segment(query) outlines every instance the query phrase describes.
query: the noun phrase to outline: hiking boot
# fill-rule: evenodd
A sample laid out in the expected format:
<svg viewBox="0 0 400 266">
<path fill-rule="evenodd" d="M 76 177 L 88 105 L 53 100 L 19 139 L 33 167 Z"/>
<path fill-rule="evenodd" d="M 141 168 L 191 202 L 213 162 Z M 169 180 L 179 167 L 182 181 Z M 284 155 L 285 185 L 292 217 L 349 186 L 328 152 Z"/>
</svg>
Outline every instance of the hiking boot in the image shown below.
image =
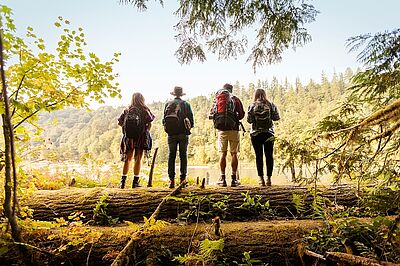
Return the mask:
<svg viewBox="0 0 400 266">
<path fill-rule="evenodd" d="M 119 186 L 120 189 L 124 189 L 125 187 L 126 179 L 127 177 L 126 176 L 122 176 L 120 185 Z"/>
<path fill-rule="evenodd" d="M 217 180 L 217 185 L 223 187 L 227 187 L 226 179 L 225 175 L 221 175 L 218 181 Z"/>
<path fill-rule="evenodd" d="M 232 175 L 231 178 L 232 178 L 231 183 L 231 187 L 235 187 L 239 186 L 240 183 L 238 181 L 236 177 L 236 175 Z"/>
<path fill-rule="evenodd" d="M 169 189 L 170 188 L 171 189 L 175 188 L 175 180 L 174 179 L 170 179 Z"/>
<path fill-rule="evenodd" d="M 184 177 L 182 178 L 181 176 L 180 180 L 180 184 L 183 184 L 181 183 L 186 182 L 186 178 Z M 182 186 L 182 188 L 187 186 L 187 182 L 186 184 Z"/>
<path fill-rule="evenodd" d="M 267 177 L 266 186 L 271 186 L 271 176 L 269 176 Z"/>
<path fill-rule="evenodd" d="M 266 184 L 264 179 L 265 178 L 260 176 L 259 179 L 259 185 L 264 187 L 265 185 L 266 187 Z"/>
<path fill-rule="evenodd" d="M 139 183 L 139 177 L 138 176 L 134 176 L 133 183 L 132 184 L 132 188 L 141 187 L 141 185 Z"/>
</svg>

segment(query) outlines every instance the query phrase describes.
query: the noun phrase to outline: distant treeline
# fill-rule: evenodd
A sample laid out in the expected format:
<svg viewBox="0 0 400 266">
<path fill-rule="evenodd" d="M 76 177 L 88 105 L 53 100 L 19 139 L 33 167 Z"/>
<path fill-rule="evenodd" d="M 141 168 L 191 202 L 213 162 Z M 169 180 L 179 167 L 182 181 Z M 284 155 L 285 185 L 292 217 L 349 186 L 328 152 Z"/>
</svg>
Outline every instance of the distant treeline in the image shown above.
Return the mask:
<svg viewBox="0 0 400 266">
<path fill-rule="evenodd" d="M 30 159 L 65 160 L 77 161 L 88 160 L 97 160 L 101 162 L 117 162 L 119 158 L 119 145 L 122 133 L 120 128 L 117 124 L 117 120 L 124 107 L 114 108 L 106 105 L 94 111 L 70 109 L 41 114 L 38 124 L 44 129 L 41 134 L 42 140 L 33 142 L 33 149 L 38 152 L 30 152 Z M 278 106 L 282 118 L 275 126 L 277 140 L 292 140 L 304 138 L 313 127 L 337 105 L 339 101 L 344 99 L 345 90 L 348 85 L 353 74 L 352 70 L 348 69 L 342 74 L 334 74 L 330 79 L 322 72 L 320 82 L 311 80 L 305 85 L 298 80 L 293 85 L 287 81 L 279 82 L 276 77 L 269 81 L 259 81 L 255 84 L 242 85 L 237 82 L 234 86 L 234 93 L 242 100 L 245 110 L 252 101 L 253 94 L 256 89 L 261 88 L 266 90 L 268 98 Z M 213 100 L 212 94 L 207 97 L 201 96 L 190 98 L 190 95 L 186 98 L 191 104 L 195 118 L 195 127 L 190 138 L 189 151 L 189 164 L 212 164 L 217 162 L 216 135 L 212 122 L 208 118 L 208 113 Z M 167 136 L 163 129 L 161 122 L 163 109 L 165 102 L 152 102 L 152 99 L 145 99 L 156 118 L 151 129 L 154 147 L 160 147 L 157 162 L 167 162 Z M 240 158 L 242 162 L 253 162 L 254 158 L 248 131 L 241 140 L 241 151 Z M 245 117 L 243 123 L 247 131 L 249 127 Z M 275 151 L 279 162 L 279 148 Z M 127 105 L 130 99 L 126 99 Z"/>
</svg>

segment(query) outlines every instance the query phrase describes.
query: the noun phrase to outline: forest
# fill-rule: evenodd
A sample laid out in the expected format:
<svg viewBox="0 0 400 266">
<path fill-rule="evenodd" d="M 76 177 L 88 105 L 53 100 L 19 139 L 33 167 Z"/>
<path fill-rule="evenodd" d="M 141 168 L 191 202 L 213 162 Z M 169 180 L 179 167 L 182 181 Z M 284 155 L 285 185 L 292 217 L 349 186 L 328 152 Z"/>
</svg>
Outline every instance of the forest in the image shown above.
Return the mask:
<svg viewBox="0 0 400 266">
<path fill-rule="evenodd" d="M 346 41 L 350 51 L 358 53 L 358 60 L 364 64 L 363 69 L 351 69 L 328 76 L 321 70 L 321 78 L 303 83 L 298 78 L 294 83 L 274 77 L 269 80 L 257 80 L 250 84 L 234 83 L 233 94 L 240 98 L 245 109 L 252 103 L 255 89 L 265 89 L 268 99 L 278 107 L 282 119 L 275 123 L 276 138 L 274 145 L 275 168 L 271 187 L 259 187 L 256 176 L 240 174 L 241 186 L 222 188 L 215 186 L 216 176 L 189 175 L 187 182 L 173 189 L 168 188 L 167 170 L 168 152 L 167 136 L 161 122 L 166 99 L 162 102 L 146 99 L 146 103 L 155 116 L 151 129 L 153 148 L 144 158 L 140 176 L 142 188 L 118 189 L 122 166 L 119 151 L 122 132 L 116 121 L 125 107 L 102 106 L 91 111 L 89 101 L 103 102 L 105 97 L 118 97 L 121 91 L 113 68 L 121 54 L 115 53 L 110 61 L 105 61 L 87 50 L 84 30 L 72 28 L 69 21 L 60 17 L 53 25 L 61 32 L 56 51 L 49 51 L 44 40 L 29 27 L 24 38 L 16 35 L 11 9 L 3 5 L 0 9 L 1 28 L 0 51 L 2 91 L 1 96 L 2 129 L 0 170 L 2 174 L 0 200 L 0 265 L 400 265 L 400 29 L 351 37 Z M 229 18 L 244 19 L 231 26 L 238 31 L 245 25 L 256 23 L 252 13 L 265 12 L 265 28 L 274 33 L 269 36 L 272 47 L 269 53 L 262 53 L 263 47 L 255 47 L 250 54 L 254 68 L 279 61 L 282 50 L 308 42 L 307 33 L 291 25 L 313 20 L 317 11 L 310 5 L 296 6 L 295 0 L 281 6 L 279 0 L 269 1 L 249 1 L 255 4 L 239 8 L 233 4 L 222 13 Z M 218 89 L 209 95 L 184 97 L 190 104 L 194 114 L 195 125 L 191 132 L 188 151 L 188 165 L 209 168 L 218 166 L 217 134 L 208 115 Z M 204 61 L 203 52 L 185 43 L 199 23 L 221 42 L 208 42 L 220 55 L 228 57 L 235 53 L 225 49 L 244 49 L 239 43 L 224 43 L 220 25 L 199 15 L 222 11 L 206 7 L 195 1 L 182 1 L 179 11 L 181 32 L 179 40 L 184 44 L 177 51 L 178 60 L 184 63 L 196 59 Z M 255 157 L 245 116 L 243 123 L 247 132 L 241 131 L 239 162 L 242 166 L 255 168 Z M 141 9 L 146 9 L 145 1 L 125 1 Z M 289 185 L 273 182 L 284 177 L 290 181 Z M 297 16 L 288 16 L 294 9 L 303 11 Z"/>
</svg>

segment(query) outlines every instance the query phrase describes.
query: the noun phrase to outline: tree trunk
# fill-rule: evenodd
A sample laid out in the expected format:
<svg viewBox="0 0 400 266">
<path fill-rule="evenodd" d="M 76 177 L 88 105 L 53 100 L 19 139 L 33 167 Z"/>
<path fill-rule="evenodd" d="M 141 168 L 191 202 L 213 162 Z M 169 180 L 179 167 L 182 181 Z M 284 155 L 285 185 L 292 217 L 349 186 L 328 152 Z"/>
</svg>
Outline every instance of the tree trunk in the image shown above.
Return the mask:
<svg viewBox="0 0 400 266">
<path fill-rule="evenodd" d="M 11 121 L 10 109 L 5 76 L 3 42 L 3 33 L 0 31 L 0 70 L 2 90 L 1 96 L 4 103 L 4 113 L 2 115 L 4 142 L 5 147 L 4 151 L 5 165 L 5 190 L 4 209 L 4 213 L 11 227 L 11 231 L 12 239 L 16 242 L 23 242 L 20 228 L 17 221 L 16 208 L 18 204 L 17 191 L 16 159 L 15 160 L 14 132 L 13 125 Z M 25 264 L 29 265 L 31 264 L 29 251 L 25 247 L 21 246 L 19 248 L 24 257 Z"/>
<path fill-rule="evenodd" d="M 309 213 L 312 205 L 313 197 L 306 188 L 286 186 L 274 186 L 270 188 L 249 186 L 243 186 L 232 188 L 207 187 L 203 189 L 192 186 L 183 189 L 179 196 L 186 201 L 178 201 L 170 198 L 160 211 L 159 219 L 175 219 L 181 213 L 198 208 L 200 198 L 200 211 L 209 212 L 209 216 L 204 218 L 212 218 L 217 215 L 221 216 L 225 220 L 244 220 L 262 216 L 269 216 L 289 218 L 295 218 L 300 217 L 292 200 L 293 194 L 303 195 L 305 208 Z M 49 191 L 38 191 L 34 194 L 29 202 L 29 207 L 34 210 L 33 219 L 53 221 L 57 217 L 66 217 L 75 211 L 80 211 L 86 216 L 86 220 L 90 220 L 93 215 L 93 209 L 101 196 L 108 192 L 107 207 L 107 214 L 113 217 L 117 217 L 121 220 L 142 221 L 144 216 L 149 217 L 164 197 L 170 193 L 170 189 L 159 187 L 151 188 L 122 189 L 110 188 L 92 188 L 88 189 L 78 188 L 71 188 Z M 358 200 L 352 187 L 343 186 L 321 190 L 322 195 L 338 205 L 353 206 L 357 204 Z M 239 208 L 244 202 L 246 192 L 254 200 L 258 194 L 261 198 L 260 203 L 269 201 L 270 207 L 261 212 L 260 206 L 250 205 Z M 225 205 L 227 211 L 222 211 Z M 218 208 L 214 203 L 220 204 Z M 224 200 L 225 196 L 230 198 Z M 221 202 L 226 204 L 221 206 Z"/>
</svg>

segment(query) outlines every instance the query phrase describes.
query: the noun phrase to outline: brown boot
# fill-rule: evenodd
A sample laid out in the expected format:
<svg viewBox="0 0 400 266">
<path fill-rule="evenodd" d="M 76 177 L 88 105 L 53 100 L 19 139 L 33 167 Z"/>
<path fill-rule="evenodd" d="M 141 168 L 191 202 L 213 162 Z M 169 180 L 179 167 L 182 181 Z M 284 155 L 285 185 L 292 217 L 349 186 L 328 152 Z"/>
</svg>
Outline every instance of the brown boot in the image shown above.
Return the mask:
<svg viewBox="0 0 400 266">
<path fill-rule="evenodd" d="M 139 183 L 139 177 L 138 176 L 134 176 L 133 183 L 132 184 L 132 188 L 141 187 L 141 185 Z"/>
<path fill-rule="evenodd" d="M 180 184 L 183 184 L 181 183 L 186 182 L 186 177 L 180 177 Z M 187 182 L 185 185 L 182 186 L 185 187 L 187 186 Z"/>
<path fill-rule="evenodd" d="M 175 180 L 174 179 L 170 179 L 169 189 L 170 188 L 171 189 L 175 188 Z"/>
<path fill-rule="evenodd" d="M 262 186 L 266 186 L 266 184 L 264 178 L 265 177 L 260 176 L 259 179 L 259 185 Z"/>
<path fill-rule="evenodd" d="M 266 186 L 271 186 L 271 176 L 269 176 L 267 177 Z"/>
<path fill-rule="evenodd" d="M 127 176 L 122 176 L 120 186 L 119 184 L 119 188 L 124 189 L 125 187 L 126 180 Z"/>
<path fill-rule="evenodd" d="M 226 179 L 225 175 L 221 175 L 218 181 L 217 180 L 217 185 L 223 187 L 227 187 Z"/>
</svg>

